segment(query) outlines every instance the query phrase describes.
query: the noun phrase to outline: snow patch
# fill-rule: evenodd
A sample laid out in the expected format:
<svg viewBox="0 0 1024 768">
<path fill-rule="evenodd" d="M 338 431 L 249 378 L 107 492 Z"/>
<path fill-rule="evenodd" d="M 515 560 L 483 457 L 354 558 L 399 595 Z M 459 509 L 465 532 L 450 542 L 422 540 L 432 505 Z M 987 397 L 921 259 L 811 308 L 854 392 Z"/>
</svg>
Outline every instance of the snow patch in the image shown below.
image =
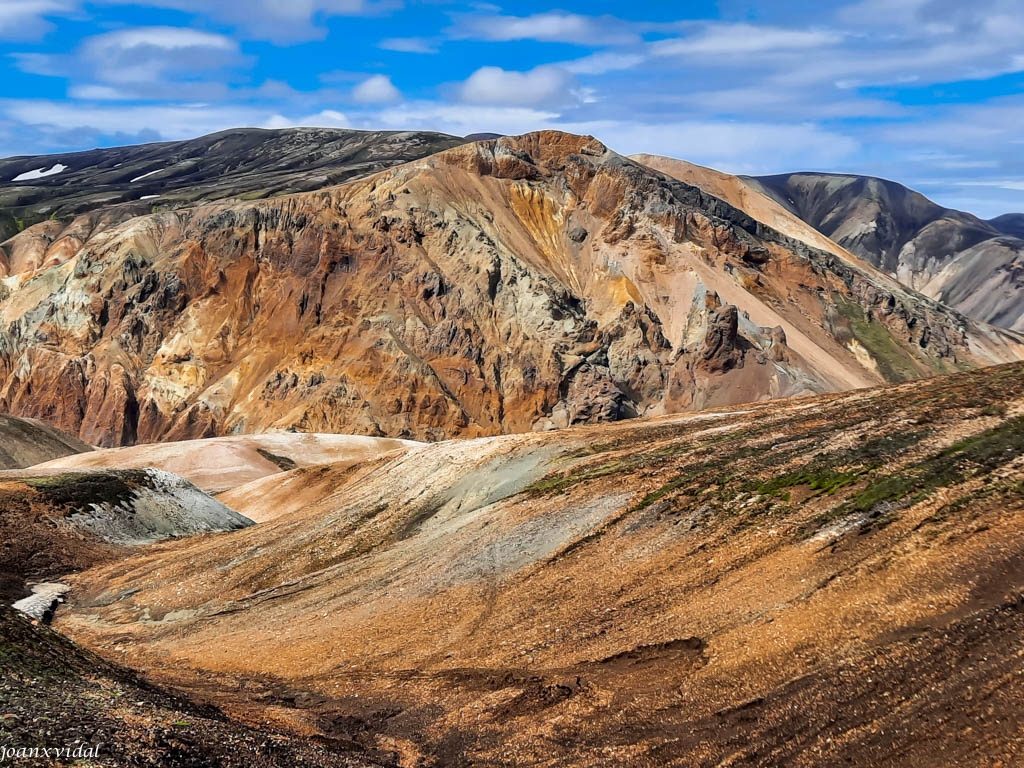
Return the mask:
<svg viewBox="0 0 1024 768">
<path fill-rule="evenodd" d="M 131 179 L 129 183 L 134 183 L 141 180 L 167 169 L 156 169 L 158 170 L 151 171 L 137 177 Z"/>
<path fill-rule="evenodd" d="M 40 583 L 32 586 L 32 594 L 28 597 L 13 603 L 12 607 L 36 620 L 41 620 L 48 623 L 53 614 L 57 604 L 65 602 L 65 595 L 71 590 L 68 585 L 57 583 Z"/>
<path fill-rule="evenodd" d="M 142 196 L 138 199 L 140 200 L 147 200 L 157 198 L 161 196 L 157 194 L 155 195 L 149 195 Z"/>
<path fill-rule="evenodd" d="M 23 173 L 13 178 L 12 182 L 33 180 L 55 175 L 67 170 L 70 167 L 56 162 L 51 168 L 45 170 L 40 168 Z"/>
</svg>

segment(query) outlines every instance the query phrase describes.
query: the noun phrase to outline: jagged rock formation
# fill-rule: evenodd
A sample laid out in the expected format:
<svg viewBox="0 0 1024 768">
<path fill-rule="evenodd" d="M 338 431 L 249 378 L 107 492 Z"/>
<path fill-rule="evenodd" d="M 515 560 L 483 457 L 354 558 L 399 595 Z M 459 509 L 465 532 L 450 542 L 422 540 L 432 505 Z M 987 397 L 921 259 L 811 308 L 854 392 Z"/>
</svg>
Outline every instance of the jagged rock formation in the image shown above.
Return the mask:
<svg viewBox="0 0 1024 768">
<path fill-rule="evenodd" d="M 377 748 L 405 766 L 737 766 L 970 766 L 1017 765 L 1023 754 L 1021 639 L 1024 621 L 1024 363 L 891 387 L 574 429 L 417 446 L 355 467 L 309 467 L 256 482 L 257 492 L 234 494 L 242 512 L 268 522 L 211 539 L 175 542 L 72 577 L 72 605 L 58 613 L 56 626 L 85 645 L 255 720 L 286 711 L 296 731 Z M 733 310 L 715 308 L 715 355 L 732 347 Z"/>
<path fill-rule="evenodd" d="M 425 439 L 527 431 L 909 379 L 941 371 L 1019 358 L 1020 339 L 973 323 L 858 262 L 784 235 L 716 197 L 617 155 L 592 138 L 544 132 L 460 146 L 418 162 L 328 190 L 266 201 L 207 206 L 137 218 L 86 237 L 81 247 L 39 257 L 49 268 L 9 277 L 0 307 L 0 408 L 49 420 L 103 446 L 286 428 Z M 27 232 L 7 246 L 15 253 Z"/>
<path fill-rule="evenodd" d="M 287 193 L 314 190 L 372 173 L 464 143 L 465 139 L 431 132 L 413 131 L 364 131 L 318 128 L 270 130 L 247 128 L 229 130 L 186 141 L 157 143 L 45 156 L 28 156 L 0 159 L 0 242 L 40 222 L 52 222 L 36 233 L 46 238 L 77 214 L 118 206 L 104 215 L 125 218 L 151 212 L 152 208 L 171 209 L 203 201 L 237 197 L 256 199 Z M 28 171 L 58 169 L 53 175 L 14 181 Z"/>
<path fill-rule="evenodd" d="M 894 182 L 868 177 L 831 174 L 800 173 L 743 179 L 747 183 L 767 195 L 825 235 L 908 286 L 947 303 L 975 319 L 1024 331 L 1024 285 L 1005 274 L 1014 271 L 1015 253 L 1024 248 L 1022 214 L 1008 214 L 987 222 L 965 212 L 944 208 L 916 192 Z M 983 284 L 995 293 L 980 301 L 971 296 L 971 287 Z"/>
<path fill-rule="evenodd" d="M 0 414 L 0 470 L 18 469 L 59 458 L 92 451 L 92 447 L 82 441 L 43 422 L 31 419 L 20 419 Z"/>
</svg>

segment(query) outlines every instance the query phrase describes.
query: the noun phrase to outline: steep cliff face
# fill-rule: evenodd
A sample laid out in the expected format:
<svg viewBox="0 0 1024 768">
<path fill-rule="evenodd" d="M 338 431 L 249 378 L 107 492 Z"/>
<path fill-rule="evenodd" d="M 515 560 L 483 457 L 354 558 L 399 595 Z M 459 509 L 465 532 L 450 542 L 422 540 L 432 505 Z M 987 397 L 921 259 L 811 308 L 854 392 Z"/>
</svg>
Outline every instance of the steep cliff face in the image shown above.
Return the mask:
<svg viewBox="0 0 1024 768">
<path fill-rule="evenodd" d="M 48 268 L 5 279 L 0 311 L 0 409 L 49 420 L 98 445 L 111 445 L 283 428 L 432 439 L 534 430 L 819 391 L 839 390 L 1020 357 L 1019 339 L 973 323 L 859 263 L 784 236 L 717 198 L 621 157 L 591 138 L 545 132 L 467 145 L 329 190 L 252 203 L 207 206 L 132 219 L 88 235 L 80 248 L 34 259 Z"/>
</svg>

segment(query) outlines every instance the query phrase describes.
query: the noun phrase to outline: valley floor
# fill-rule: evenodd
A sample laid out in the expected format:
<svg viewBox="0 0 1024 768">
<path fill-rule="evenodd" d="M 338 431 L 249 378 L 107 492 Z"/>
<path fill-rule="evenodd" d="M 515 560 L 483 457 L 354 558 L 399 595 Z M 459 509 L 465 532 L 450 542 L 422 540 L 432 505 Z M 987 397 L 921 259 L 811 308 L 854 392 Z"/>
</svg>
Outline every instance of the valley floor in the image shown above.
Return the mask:
<svg viewBox="0 0 1024 768">
<path fill-rule="evenodd" d="M 237 494 L 241 514 L 268 521 L 244 530 L 154 545 L 127 559 L 105 563 L 72 577 L 71 611 L 58 613 L 57 628 L 96 652 L 221 709 L 245 725 L 295 733 L 405 766 L 1014 766 L 1024 756 L 1024 372 L 1018 364 L 907 385 L 574 430 L 412 446 L 355 466 L 302 468 L 261 482 L 259 493 Z M 294 490 L 317 489 L 293 505 Z"/>
</svg>

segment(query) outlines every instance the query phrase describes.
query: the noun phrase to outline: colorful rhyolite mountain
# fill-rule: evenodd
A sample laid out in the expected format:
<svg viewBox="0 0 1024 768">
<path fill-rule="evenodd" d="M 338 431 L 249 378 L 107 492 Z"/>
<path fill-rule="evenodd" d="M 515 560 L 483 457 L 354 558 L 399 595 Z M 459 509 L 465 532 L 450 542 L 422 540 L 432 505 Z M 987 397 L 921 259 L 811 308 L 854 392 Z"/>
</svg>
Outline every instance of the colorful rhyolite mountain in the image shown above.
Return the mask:
<svg viewBox="0 0 1024 768">
<path fill-rule="evenodd" d="M 1019 337 L 975 322 L 902 286 L 826 240 L 751 215 L 732 203 L 625 158 L 589 137 L 545 132 L 468 144 L 328 190 L 256 202 L 209 205 L 110 222 L 102 212 L 86 214 L 60 232 L 45 222 L 4 243 L 8 276 L 0 287 L 0 410 L 49 420 L 93 443 L 105 446 L 281 429 L 432 439 L 527 431 L 879 384 L 1020 358 L 1024 350 Z"/>
</svg>

